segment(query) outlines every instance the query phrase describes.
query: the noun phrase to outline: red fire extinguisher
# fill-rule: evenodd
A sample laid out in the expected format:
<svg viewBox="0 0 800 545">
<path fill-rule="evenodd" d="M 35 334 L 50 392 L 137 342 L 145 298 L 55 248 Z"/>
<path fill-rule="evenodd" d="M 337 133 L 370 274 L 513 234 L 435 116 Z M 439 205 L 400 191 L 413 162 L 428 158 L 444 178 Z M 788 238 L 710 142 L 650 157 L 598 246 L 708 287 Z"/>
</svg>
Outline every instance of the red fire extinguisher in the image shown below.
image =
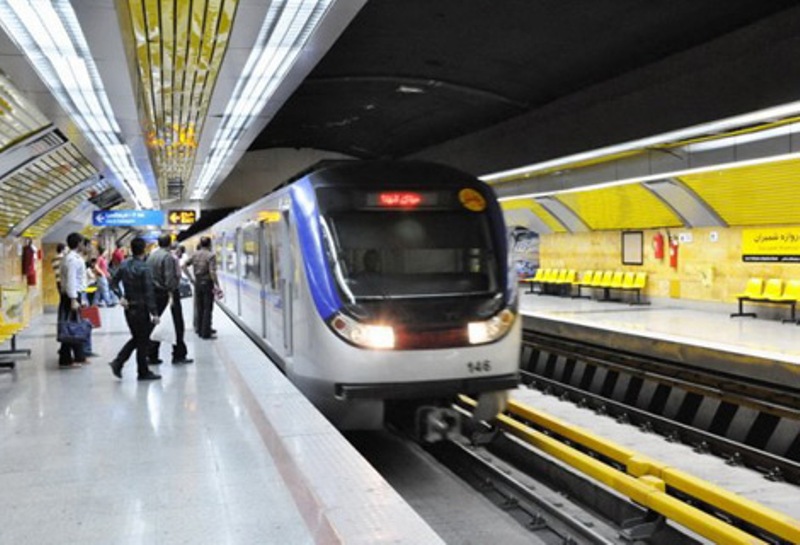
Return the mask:
<svg viewBox="0 0 800 545">
<path fill-rule="evenodd" d="M 678 250 L 679 246 L 678 239 L 672 236 L 669 241 L 669 264 L 671 268 L 677 269 L 678 265 Z"/>
<path fill-rule="evenodd" d="M 660 233 L 656 233 L 653 237 L 652 241 L 653 245 L 654 257 L 659 260 L 663 259 L 664 255 L 664 236 Z"/>
</svg>

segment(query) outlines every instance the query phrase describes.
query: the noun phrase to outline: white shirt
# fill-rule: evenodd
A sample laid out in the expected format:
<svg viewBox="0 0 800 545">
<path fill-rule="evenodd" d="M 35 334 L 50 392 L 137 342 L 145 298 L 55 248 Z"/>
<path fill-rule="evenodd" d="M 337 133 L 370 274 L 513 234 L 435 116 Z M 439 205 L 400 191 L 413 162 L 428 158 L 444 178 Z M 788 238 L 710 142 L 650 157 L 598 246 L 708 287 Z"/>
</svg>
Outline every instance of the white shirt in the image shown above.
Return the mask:
<svg viewBox="0 0 800 545">
<path fill-rule="evenodd" d="M 61 281 L 62 291 L 71 299 L 77 299 L 78 293 L 85 290 L 85 271 L 86 267 L 83 258 L 75 250 L 70 250 L 62 260 L 61 265 Z"/>
</svg>

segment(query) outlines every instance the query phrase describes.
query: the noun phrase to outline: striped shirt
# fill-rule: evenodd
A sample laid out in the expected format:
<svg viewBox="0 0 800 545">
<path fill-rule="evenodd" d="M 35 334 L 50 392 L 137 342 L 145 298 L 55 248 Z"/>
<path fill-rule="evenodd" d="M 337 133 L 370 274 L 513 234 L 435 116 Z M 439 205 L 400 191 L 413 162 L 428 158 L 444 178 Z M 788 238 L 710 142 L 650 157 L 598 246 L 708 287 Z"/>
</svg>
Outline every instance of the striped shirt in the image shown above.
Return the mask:
<svg viewBox="0 0 800 545">
<path fill-rule="evenodd" d="M 64 254 L 59 254 L 51 260 L 52 267 L 54 272 L 55 279 L 57 286 L 61 281 L 61 265 Z"/>
</svg>

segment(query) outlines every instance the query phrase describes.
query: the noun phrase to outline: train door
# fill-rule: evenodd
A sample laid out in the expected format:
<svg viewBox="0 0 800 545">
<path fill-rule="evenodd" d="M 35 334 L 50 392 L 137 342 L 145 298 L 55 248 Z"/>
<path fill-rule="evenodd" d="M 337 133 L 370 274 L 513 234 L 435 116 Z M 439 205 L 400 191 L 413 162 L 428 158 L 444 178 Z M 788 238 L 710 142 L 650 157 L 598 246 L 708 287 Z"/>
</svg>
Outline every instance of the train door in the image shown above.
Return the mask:
<svg viewBox="0 0 800 545">
<path fill-rule="evenodd" d="M 258 228 L 259 254 L 260 269 L 259 274 L 260 279 L 259 300 L 259 304 L 261 320 L 261 337 L 266 339 L 268 335 L 267 330 L 267 288 L 269 280 L 270 262 L 271 257 L 266 223 L 261 221 Z"/>
<path fill-rule="evenodd" d="M 237 315 L 241 317 L 242 315 L 242 301 L 243 259 L 242 251 L 243 245 L 243 235 L 241 227 L 237 227 L 235 234 L 234 251 L 236 257 L 235 262 L 235 267 L 233 271 L 235 277 L 236 297 L 236 305 Z"/>
<path fill-rule="evenodd" d="M 284 309 L 285 303 L 283 295 L 283 282 L 284 274 L 282 270 L 285 252 L 281 232 L 281 222 L 278 220 L 265 223 L 265 251 L 268 255 L 264 267 L 266 276 L 264 285 L 265 301 L 266 339 L 276 352 L 283 354 L 284 350 Z"/>
<path fill-rule="evenodd" d="M 280 228 L 281 245 L 284 251 L 281 267 L 281 279 L 282 297 L 284 302 L 283 309 L 283 347 L 287 356 L 292 355 L 292 318 L 294 285 L 293 284 L 294 272 L 293 247 L 291 243 L 290 218 L 288 210 L 284 210 L 281 215 Z"/>
</svg>

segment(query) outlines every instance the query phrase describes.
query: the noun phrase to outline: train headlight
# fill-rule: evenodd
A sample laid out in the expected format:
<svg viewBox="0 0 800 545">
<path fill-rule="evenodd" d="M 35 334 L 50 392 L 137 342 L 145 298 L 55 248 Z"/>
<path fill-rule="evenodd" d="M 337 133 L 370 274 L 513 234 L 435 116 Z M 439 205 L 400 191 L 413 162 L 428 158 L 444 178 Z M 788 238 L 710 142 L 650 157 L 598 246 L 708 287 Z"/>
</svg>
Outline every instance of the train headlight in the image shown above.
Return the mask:
<svg viewBox="0 0 800 545">
<path fill-rule="evenodd" d="M 505 309 L 489 320 L 478 322 L 470 322 L 468 325 L 468 334 L 470 344 L 482 344 L 494 341 L 505 335 L 510 329 L 514 321 L 515 315 L 512 311 Z"/>
<path fill-rule="evenodd" d="M 395 346 L 395 339 L 394 330 L 391 326 L 371 324 L 362 324 L 342 314 L 337 314 L 330 322 L 332 329 L 338 334 L 346 340 L 360 347 L 376 349 L 393 349 Z"/>
</svg>

